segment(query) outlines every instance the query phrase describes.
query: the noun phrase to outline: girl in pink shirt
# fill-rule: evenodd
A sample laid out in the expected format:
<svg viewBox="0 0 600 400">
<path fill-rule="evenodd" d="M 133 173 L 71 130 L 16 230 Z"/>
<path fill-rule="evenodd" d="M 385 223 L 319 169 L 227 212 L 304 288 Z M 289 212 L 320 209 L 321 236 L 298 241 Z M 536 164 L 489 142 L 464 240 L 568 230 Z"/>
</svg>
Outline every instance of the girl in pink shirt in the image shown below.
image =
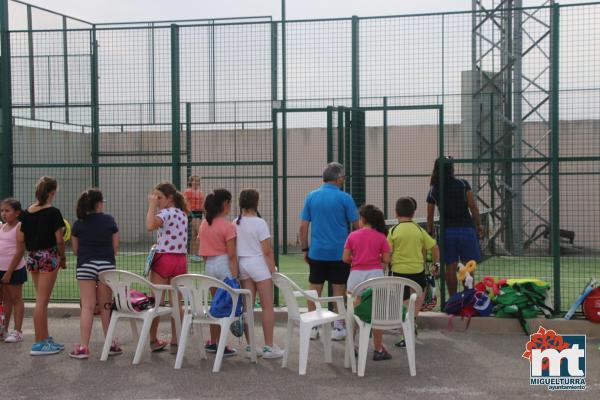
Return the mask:
<svg viewBox="0 0 600 400">
<path fill-rule="evenodd" d="M 346 288 L 350 293 L 359 284 L 369 279 L 384 276 L 384 266 L 390 263 L 391 249 L 387 240 L 387 231 L 384 216 L 381 210 L 372 205 L 364 205 L 359 210 L 359 229 L 351 233 L 348 237 L 344 248 L 343 261 L 352 265 Z M 390 359 L 391 356 L 382 343 L 383 331 L 373 328 L 374 347 L 375 349 L 373 359 L 377 361 Z M 356 304 L 360 303 L 360 297 L 358 297 Z"/>
<path fill-rule="evenodd" d="M 13 343 L 22 341 L 23 335 L 22 330 L 22 326 L 24 315 L 24 303 L 22 295 L 22 286 L 27 280 L 27 274 L 23 257 L 25 251 L 24 236 L 20 229 L 19 217 L 22 211 L 21 203 L 15 199 L 9 198 L 0 203 L 0 216 L 3 222 L 0 226 L 0 284 L 3 288 L 3 306 L 6 317 L 4 329 L 0 331 L 8 331 L 10 321 L 11 313 L 14 313 L 15 329 L 9 332 L 4 341 L 8 343 Z"/>
<path fill-rule="evenodd" d="M 206 197 L 204 206 L 206 215 L 200 226 L 200 231 L 198 237 L 200 250 L 199 255 L 205 259 L 205 274 L 221 281 L 228 277 L 237 279 L 239 273 L 237 261 L 236 242 L 236 228 L 226 217 L 230 214 L 232 195 L 227 189 L 217 189 Z M 210 325 L 211 339 L 205 345 L 205 351 L 214 353 L 217 351 L 220 329 L 219 325 Z M 236 354 L 234 350 L 226 346 L 224 356 L 232 356 Z M 213 295 L 217 288 L 210 288 Z"/>
</svg>

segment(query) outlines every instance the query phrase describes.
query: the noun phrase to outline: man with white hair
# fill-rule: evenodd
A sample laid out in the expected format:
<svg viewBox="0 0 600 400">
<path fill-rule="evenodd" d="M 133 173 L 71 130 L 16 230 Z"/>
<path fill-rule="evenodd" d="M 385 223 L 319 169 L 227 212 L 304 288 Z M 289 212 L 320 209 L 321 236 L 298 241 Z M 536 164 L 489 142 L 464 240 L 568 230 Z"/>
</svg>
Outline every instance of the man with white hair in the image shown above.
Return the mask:
<svg viewBox="0 0 600 400">
<path fill-rule="evenodd" d="M 342 262 L 344 245 L 348 235 L 350 223 L 353 229 L 357 229 L 359 217 L 355 202 L 349 194 L 341 190 L 345 180 L 344 168 L 340 163 L 333 162 L 328 164 L 323 173 L 323 184 L 318 188 L 307 195 L 300 217 L 301 221 L 299 236 L 305 260 L 309 265 L 310 269 L 309 281 L 311 289 L 317 291 L 320 297 L 325 280 L 333 286 L 333 296 L 344 296 L 351 265 Z M 344 340 L 346 333 L 343 322 L 337 320 L 332 333 L 332 340 Z M 319 335 L 318 328 L 312 328 L 311 339 L 317 339 Z M 309 301 L 308 306 L 310 312 L 315 309 L 315 305 Z M 312 223 L 310 234 L 310 248 L 309 245 L 309 227 Z"/>
</svg>

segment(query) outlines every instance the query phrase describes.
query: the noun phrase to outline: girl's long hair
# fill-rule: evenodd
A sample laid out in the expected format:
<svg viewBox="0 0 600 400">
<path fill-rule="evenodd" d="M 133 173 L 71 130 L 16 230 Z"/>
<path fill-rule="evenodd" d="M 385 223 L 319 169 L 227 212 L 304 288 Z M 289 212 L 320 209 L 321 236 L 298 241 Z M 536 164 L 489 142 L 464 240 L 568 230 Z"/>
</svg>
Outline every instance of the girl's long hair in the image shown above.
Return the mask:
<svg viewBox="0 0 600 400">
<path fill-rule="evenodd" d="M 445 157 L 444 165 L 443 178 L 444 182 L 448 182 L 454 178 L 454 165 L 450 157 Z M 440 172 L 440 157 L 435 161 L 430 181 L 430 186 L 436 187 L 436 189 L 439 184 Z"/>
<path fill-rule="evenodd" d="M 253 189 L 245 189 L 240 193 L 239 200 L 239 204 L 240 212 L 236 224 L 239 225 L 241 221 L 242 217 L 243 210 L 252 210 L 256 211 L 258 218 L 262 217 L 258 211 L 259 194 L 257 190 Z"/>
<path fill-rule="evenodd" d="M 168 182 L 164 182 L 159 184 L 155 188 L 155 190 L 159 191 L 166 197 L 172 197 L 175 207 L 181 210 L 186 214 L 190 211 L 188 210 L 186 201 L 182 194 L 178 191 L 174 185 Z"/>
<path fill-rule="evenodd" d="M 374 229 L 383 234 L 387 236 L 387 230 L 385 222 L 384 214 L 380 209 L 373 205 L 368 204 L 361 206 L 359 210 L 359 214 L 365 221 L 368 224 Z"/>
<path fill-rule="evenodd" d="M 228 190 L 220 188 L 222 189 L 216 189 L 211 193 L 206 196 L 204 207 L 205 207 L 206 217 L 207 223 L 211 226 L 213 221 L 217 216 L 223 212 L 225 204 L 232 201 L 232 196 Z"/>
<path fill-rule="evenodd" d="M 81 193 L 77 201 L 76 206 L 76 214 L 78 219 L 81 220 L 85 219 L 86 216 L 94 212 L 96 208 L 97 204 L 103 201 L 103 195 L 100 189 L 96 188 L 91 188 Z"/>
<path fill-rule="evenodd" d="M 51 177 L 44 176 L 39 179 L 36 185 L 35 190 L 35 196 L 37 200 L 39 206 L 44 206 L 47 202 L 49 197 L 52 192 L 57 190 L 58 185 L 57 184 L 57 180 Z"/>
</svg>

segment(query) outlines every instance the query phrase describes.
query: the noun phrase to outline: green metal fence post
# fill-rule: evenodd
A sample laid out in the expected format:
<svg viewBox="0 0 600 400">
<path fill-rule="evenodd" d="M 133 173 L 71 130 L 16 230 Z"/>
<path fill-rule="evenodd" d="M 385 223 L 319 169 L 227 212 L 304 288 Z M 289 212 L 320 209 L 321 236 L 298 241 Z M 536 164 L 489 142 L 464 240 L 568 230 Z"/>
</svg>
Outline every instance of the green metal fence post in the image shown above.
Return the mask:
<svg viewBox="0 0 600 400">
<path fill-rule="evenodd" d="M 346 179 L 345 181 L 344 190 L 349 193 L 352 193 L 353 189 L 353 175 L 352 164 L 353 156 L 351 152 L 352 145 L 351 136 L 351 109 L 344 109 L 344 154 L 345 152 L 344 160 L 344 164 L 346 172 Z"/>
<path fill-rule="evenodd" d="M 172 147 L 172 182 L 177 188 L 181 188 L 181 165 L 180 142 L 180 85 L 179 74 L 180 70 L 179 49 L 179 27 L 175 24 L 171 24 L 171 100 L 172 116 L 171 125 L 172 133 L 171 137 Z"/>
<path fill-rule="evenodd" d="M 287 202 L 288 198 L 287 175 L 287 106 L 287 85 L 286 34 L 286 15 L 285 0 L 282 0 L 282 22 L 281 20 L 282 62 L 281 66 L 282 70 L 282 140 L 281 144 L 282 160 L 282 209 L 283 211 L 282 232 L 283 238 L 282 247 L 283 255 L 288 253 L 287 243 L 288 231 Z"/>
<path fill-rule="evenodd" d="M 344 113 L 342 107 L 338 107 L 337 112 L 338 117 L 337 138 L 337 148 L 338 158 L 337 162 L 345 166 L 344 149 Z"/>
<path fill-rule="evenodd" d="M 388 100 L 386 96 L 383 99 L 383 192 L 384 200 L 383 205 L 384 209 L 383 210 L 385 218 L 388 218 L 389 195 L 388 182 L 389 184 L 388 169 L 388 109 L 387 111 Z"/>
<path fill-rule="evenodd" d="M 490 108 L 489 112 L 490 118 L 490 142 L 492 149 L 490 152 L 490 194 L 490 198 L 491 218 L 493 218 L 496 213 L 496 193 L 497 187 L 495 179 L 496 179 L 495 172 L 495 160 L 496 152 L 494 148 L 495 146 L 495 141 L 494 104 L 494 93 L 490 93 Z M 492 254 L 495 255 L 495 238 L 489 242 L 489 249 Z"/>
<path fill-rule="evenodd" d="M 192 147 L 191 124 L 191 103 L 186 101 L 185 110 L 185 119 L 186 149 L 186 182 L 192 174 L 192 168 L 191 164 L 193 160 L 192 153 Z"/>
<path fill-rule="evenodd" d="M 438 113 L 439 135 L 439 139 L 438 148 L 439 146 L 438 166 L 440 173 L 438 174 L 439 178 L 438 184 L 439 200 L 438 208 L 439 214 L 439 233 L 437 238 L 440 251 L 440 259 L 443 260 L 445 252 L 445 242 L 444 238 L 445 226 L 444 218 L 445 218 L 444 206 L 445 202 L 444 189 L 444 174 L 443 172 L 446 164 L 444 156 L 444 123 L 443 106 L 440 106 Z M 442 310 L 445 304 L 446 296 L 445 292 L 446 288 L 445 281 L 445 272 L 446 266 L 444 262 L 441 262 L 440 297 Z"/>
<path fill-rule="evenodd" d="M 561 265 L 560 260 L 560 190 L 559 186 L 560 182 L 559 153 L 559 55 L 560 37 L 559 33 L 560 17 L 560 9 L 558 3 L 553 3 L 551 11 L 551 117 L 551 175 L 552 179 L 551 186 L 551 238 L 553 265 L 554 305 L 556 312 L 561 311 L 560 280 Z"/>
<path fill-rule="evenodd" d="M 357 205 L 363 204 L 365 199 L 365 175 L 366 171 L 364 141 L 365 133 L 365 126 L 364 111 L 359 111 L 360 103 L 360 70 L 359 45 L 360 41 L 359 30 L 359 18 L 353 15 L 352 20 L 352 109 L 350 112 L 350 123 L 351 139 L 346 145 L 350 144 L 352 153 L 350 161 L 346 160 L 349 165 L 351 173 L 351 193 Z"/>
<path fill-rule="evenodd" d="M 29 92 L 30 114 L 30 119 L 35 119 L 35 107 L 36 103 L 35 98 L 35 77 L 34 52 L 33 39 L 32 16 L 32 6 L 28 4 L 26 8 L 27 12 L 27 25 L 28 47 L 28 56 L 29 78 Z"/>
<path fill-rule="evenodd" d="M 8 9 L 8 0 L 1 0 L 0 7 L 0 47 L 1 51 L 0 64 L 0 109 L 1 113 L 0 150 L 0 195 L 2 199 L 13 195 L 13 138 L 12 105 L 11 70 L 11 57 Z"/>
<path fill-rule="evenodd" d="M 98 45 L 96 37 L 96 26 L 94 25 L 91 31 L 91 112 L 92 127 L 91 136 L 91 149 L 92 171 L 92 186 L 96 187 L 100 187 L 99 176 L 99 136 L 100 132 L 99 123 L 99 110 L 98 67 Z"/>
<path fill-rule="evenodd" d="M 277 100 L 277 63 L 278 59 L 277 54 L 277 24 L 273 22 L 271 25 L 271 102 L 273 132 L 272 137 L 272 181 L 273 211 L 273 244 L 275 265 L 280 266 L 279 259 L 279 212 L 278 208 L 279 200 L 278 196 L 279 188 L 278 183 L 279 179 L 278 174 L 278 134 L 277 113 L 275 110 L 275 103 Z M 279 307 L 279 291 L 276 286 L 274 289 L 274 304 Z"/>
<path fill-rule="evenodd" d="M 68 58 L 68 51 L 67 28 L 67 17 L 63 16 L 63 69 L 64 91 L 64 96 L 65 118 L 65 122 L 69 125 L 69 82 L 68 75 L 69 77 Z"/>
<path fill-rule="evenodd" d="M 351 121 L 351 128 L 352 138 L 351 140 L 353 153 L 352 158 L 352 196 L 354 199 L 357 207 L 366 203 L 366 150 L 365 146 L 366 142 L 365 111 L 358 109 L 353 109 L 351 112 L 352 116 Z"/>
<path fill-rule="evenodd" d="M 333 107 L 329 106 L 327 108 L 327 163 L 333 162 Z"/>
<path fill-rule="evenodd" d="M 209 84 L 208 91 L 210 107 L 209 112 L 209 121 L 214 123 L 216 120 L 216 77 L 215 44 L 215 32 L 214 19 L 209 21 L 210 26 L 209 31 L 209 40 L 210 42 L 208 58 L 209 60 Z"/>
<path fill-rule="evenodd" d="M 360 105 L 359 80 L 359 34 L 358 27 L 359 21 L 357 16 L 352 16 L 351 25 L 351 73 L 352 85 L 351 89 L 352 103 L 352 109 L 357 109 Z M 349 172 L 350 170 L 350 184 L 347 190 L 354 195 L 356 178 L 355 176 L 357 171 L 354 170 L 356 154 L 354 154 L 355 142 L 352 129 L 353 121 L 353 110 L 349 110 L 346 119 L 346 126 L 347 132 L 345 146 L 346 144 L 346 167 Z"/>
<path fill-rule="evenodd" d="M 150 32 L 149 51 L 149 62 L 150 80 L 149 84 L 150 104 L 151 120 L 153 124 L 156 123 L 156 86 L 155 77 L 156 73 L 155 50 L 155 25 L 152 21 L 149 31 Z"/>
<path fill-rule="evenodd" d="M 359 44 L 360 40 L 359 33 L 359 18 L 356 16 L 352 16 L 352 61 L 352 108 L 356 109 L 356 108 L 360 107 L 360 87 L 359 83 L 360 77 L 359 72 Z"/>
</svg>

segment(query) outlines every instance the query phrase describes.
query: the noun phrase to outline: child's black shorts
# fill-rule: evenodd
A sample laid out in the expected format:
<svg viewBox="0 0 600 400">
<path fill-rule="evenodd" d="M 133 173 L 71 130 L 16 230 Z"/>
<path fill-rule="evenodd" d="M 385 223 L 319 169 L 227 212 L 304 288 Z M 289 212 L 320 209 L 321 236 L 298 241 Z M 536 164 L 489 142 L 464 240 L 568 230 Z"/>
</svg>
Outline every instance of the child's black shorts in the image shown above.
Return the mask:
<svg viewBox="0 0 600 400">
<path fill-rule="evenodd" d="M 393 276 L 405 278 L 409 279 L 415 282 L 424 290 L 427 284 L 424 270 L 422 272 L 414 274 L 408 274 L 392 272 Z M 403 296 L 404 300 L 408 300 L 410 297 L 410 287 L 405 287 Z"/>
<path fill-rule="evenodd" d="M 9 284 L 14 285 L 20 285 L 26 282 L 27 282 L 27 274 L 26 267 L 25 269 L 24 267 L 17 270 L 13 271 Z M 6 272 L 7 271 L 0 271 L 0 279 L 3 277 Z"/>
</svg>

